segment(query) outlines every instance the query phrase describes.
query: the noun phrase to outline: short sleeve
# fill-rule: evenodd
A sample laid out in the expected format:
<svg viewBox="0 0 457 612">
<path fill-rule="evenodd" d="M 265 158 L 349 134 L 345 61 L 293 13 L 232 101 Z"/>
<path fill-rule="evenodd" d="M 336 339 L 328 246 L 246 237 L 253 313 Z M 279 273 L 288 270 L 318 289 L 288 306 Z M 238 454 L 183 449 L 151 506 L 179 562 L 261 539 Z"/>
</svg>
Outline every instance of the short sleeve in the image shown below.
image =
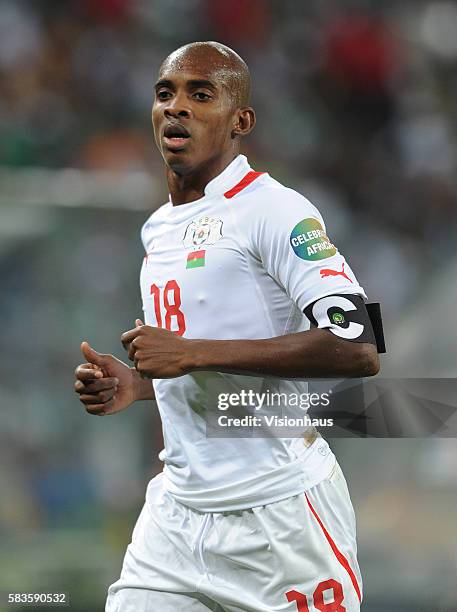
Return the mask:
<svg viewBox="0 0 457 612">
<path fill-rule="evenodd" d="M 267 272 L 282 286 L 290 298 L 301 311 L 318 298 L 334 294 L 354 294 L 366 298 L 365 292 L 358 282 L 348 263 L 328 236 L 323 218 L 315 206 L 305 198 L 293 190 L 281 187 L 262 190 L 266 194 L 255 215 L 250 217 L 248 242 L 252 255 L 260 259 Z"/>
</svg>

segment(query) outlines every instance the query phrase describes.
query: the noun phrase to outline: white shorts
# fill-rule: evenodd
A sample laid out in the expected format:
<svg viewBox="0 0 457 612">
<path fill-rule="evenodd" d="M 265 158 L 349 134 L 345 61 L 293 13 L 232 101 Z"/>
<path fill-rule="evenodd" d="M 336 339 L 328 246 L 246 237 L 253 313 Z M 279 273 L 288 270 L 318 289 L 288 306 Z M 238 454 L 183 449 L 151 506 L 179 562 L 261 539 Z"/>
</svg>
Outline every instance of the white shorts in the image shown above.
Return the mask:
<svg viewBox="0 0 457 612">
<path fill-rule="evenodd" d="M 109 587 L 106 612 L 201 612 L 210 610 L 220 612 L 359 612 L 362 593 L 362 583 L 356 555 L 355 518 L 345 479 L 338 463 L 330 476 L 304 493 L 274 503 L 245 510 L 217 513 L 200 513 L 177 502 L 162 486 L 162 474 L 149 482 L 147 499 L 133 531 L 132 542 L 127 548 L 120 579 Z"/>
</svg>

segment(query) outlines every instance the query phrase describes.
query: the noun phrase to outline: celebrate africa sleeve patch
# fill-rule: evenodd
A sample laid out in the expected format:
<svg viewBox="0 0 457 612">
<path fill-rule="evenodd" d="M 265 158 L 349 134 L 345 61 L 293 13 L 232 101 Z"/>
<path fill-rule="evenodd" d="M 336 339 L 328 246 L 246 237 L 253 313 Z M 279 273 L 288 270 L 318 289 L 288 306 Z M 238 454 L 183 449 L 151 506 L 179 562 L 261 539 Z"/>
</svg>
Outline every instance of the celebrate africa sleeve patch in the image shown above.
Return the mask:
<svg viewBox="0 0 457 612">
<path fill-rule="evenodd" d="M 198 251 L 194 251 L 188 254 L 186 269 L 201 267 L 205 266 L 205 250 Z"/>
<path fill-rule="evenodd" d="M 290 239 L 290 243 L 296 255 L 302 259 L 312 261 L 316 261 L 333 256 L 337 251 L 336 247 L 330 242 L 320 222 L 314 218 L 308 218 L 299 222 L 292 230 Z"/>
</svg>

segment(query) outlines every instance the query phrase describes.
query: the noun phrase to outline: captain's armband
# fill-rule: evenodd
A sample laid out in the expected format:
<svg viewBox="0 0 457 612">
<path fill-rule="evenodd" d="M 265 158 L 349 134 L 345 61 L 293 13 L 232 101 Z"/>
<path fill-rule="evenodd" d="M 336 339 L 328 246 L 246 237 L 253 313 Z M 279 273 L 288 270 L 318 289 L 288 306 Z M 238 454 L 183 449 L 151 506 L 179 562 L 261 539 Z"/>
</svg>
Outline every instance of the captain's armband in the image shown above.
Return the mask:
<svg viewBox="0 0 457 612">
<path fill-rule="evenodd" d="M 370 343 L 378 346 L 377 340 L 375 335 L 368 311 L 363 300 L 360 296 L 348 294 L 341 294 L 322 297 L 305 308 L 304 313 L 314 327 L 323 329 L 327 329 L 332 333 L 348 341 L 360 343 Z"/>
</svg>

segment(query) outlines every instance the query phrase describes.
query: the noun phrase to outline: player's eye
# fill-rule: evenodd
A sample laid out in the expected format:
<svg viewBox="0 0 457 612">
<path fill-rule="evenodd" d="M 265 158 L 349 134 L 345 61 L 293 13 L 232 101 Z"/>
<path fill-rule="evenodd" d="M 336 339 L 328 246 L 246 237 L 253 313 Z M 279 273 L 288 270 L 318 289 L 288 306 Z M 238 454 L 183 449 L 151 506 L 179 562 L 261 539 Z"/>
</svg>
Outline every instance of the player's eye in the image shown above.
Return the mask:
<svg viewBox="0 0 457 612">
<path fill-rule="evenodd" d="M 169 98 L 171 96 L 171 92 L 167 90 L 160 90 L 156 92 L 156 95 L 157 99 L 161 100 L 165 100 Z"/>
<path fill-rule="evenodd" d="M 212 96 L 202 91 L 198 91 L 193 94 L 198 100 L 204 101 L 212 99 Z"/>
</svg>

